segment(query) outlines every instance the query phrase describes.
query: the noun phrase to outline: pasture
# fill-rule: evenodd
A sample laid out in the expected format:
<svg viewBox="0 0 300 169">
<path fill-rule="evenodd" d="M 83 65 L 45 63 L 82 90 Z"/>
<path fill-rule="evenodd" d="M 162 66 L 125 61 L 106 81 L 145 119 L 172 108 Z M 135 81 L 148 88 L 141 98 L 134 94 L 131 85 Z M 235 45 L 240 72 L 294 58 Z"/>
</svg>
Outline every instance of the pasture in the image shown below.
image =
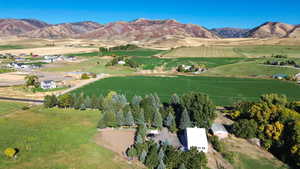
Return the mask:
<svg viewBox="0 0 300 169">
<path fill-rule="evenodd" d="M 100 80 L 82 87 L 72 92 L 75 93 L 84 93 L 91 96 L 97 94 L 106 94 L 110 91 L 116 91 L 119 93 L 125 94 L 128 98 L 132 98 L 135 95 L 143 96 L 152 93 L 157 93 L 162 101 L 168 101 L 171 95 L 175 93 L 180 95 L 190 91 L 206 93 L 210 96 L 216 105 L 228 105 L 240 100 L 244 100 L 253 101 L 258 99 L 262 94 L 273 93 L 286 94 L 291 100 L 300 100 L 300 86 L 294 83 L 275 80 L 238 78 L 214 77 L 190 77 L 186 76 L 164 77 L 138 76 L 126 77 L 114 77 Z"/>
<path fill-rule="evenodd" d="M 16 160 L 6 158 L 3 153 L 0 153 L 0 168 L 19 169 L 64 169 L 77 168 L 100 169 L 128 169 L 139 168 L 133 164 L 129 164 L 114 153 L 104 148 L 97 145 L 94 140 L 95 135 L 97 131 L 96 126 L 101 113 L 97 110 L 78 111 L 71 109 L 60 109 L 56 108 L 50 109 L 46 109 L 41 106 L 36 106 L 28 110 L 19 110 L 9 116 L 4 117 L 0 117 L 0 132 L 2 136 L 0 138 L 0 151 L 3 152 L 6 147 L 18 148 L 20 151 Z M 1 114 L 3 110 L 0 109 Z"/>
<path fill-rule="evenodd" d="M 164 51 L 162 50 L 158 50 L 142 48 L 138 48 L 140 49 L 130 50 L 118 50 L 114 51 L 104 52 L 99 53 L 98 51 L 96 52 L 82 53 L 78 53 L 68 54 L 69 56 L 73 55 L 74 56 L 88 57 L 99 56 L 114 56 L 112 55 L 121 56 L 152 56 L 160 53 Z"/>
<path fill-rule="evenodd" d="M 19 45 L 0 45 L 0 50 L 5 50 L 18 49 L 23 49 L 26 47 Z"/>
<path fill-rule="evenodd" d="M 180 65 L 182 65 L 203 64 L 207 66 L 207 68 L 211 68 L 224 65 L 231 64 L 243 61 L 247 61 L 251 59 L 249 59 L 240 57 L 241 58 L 203 58 L 205 57 L 199 58 L 166 58 L 148 57 L 133 57 L 132 59 L 138 63 L 142 65 L 142 69 L 148 70 L 152 70 L 156 67 L 165 66 L 163 67 L 167 70 L 178 67 Z"/>
</svg>

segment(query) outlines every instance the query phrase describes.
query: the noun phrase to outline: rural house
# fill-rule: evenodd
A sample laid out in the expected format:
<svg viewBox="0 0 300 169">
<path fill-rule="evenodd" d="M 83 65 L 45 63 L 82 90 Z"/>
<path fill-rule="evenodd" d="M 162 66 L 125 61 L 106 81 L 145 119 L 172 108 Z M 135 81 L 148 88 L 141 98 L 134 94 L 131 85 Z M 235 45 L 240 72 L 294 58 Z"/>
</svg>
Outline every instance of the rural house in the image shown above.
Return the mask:
<svg viewBox="0 0 300 169">
<path fill-rule="evenodd" d="M 41 88 L 44 89 L 52 89 L 57 87 L 55 82 L 52 80 L 44 80 L 46 81 L 42 81 L 41 84 Z"/>
<path fill-rule="evenodd" d="M 211 130 L 213 134 L 214 135 L 221 139 L 228 137 L 228 132 L 225 128 L 224 125 L 217 123 L 213 123 L 211 129 Z"/>
<path fill-rule="evenodd" d="M 203 151 L 201 152 L 207 153 L 208 151 L 208 142 L 205 128 L 186 128 L 185 132 L 186 146 L 186 147 L 189 151 L 192 147 L 196 147 L 198 151 Z"/>
</svg>

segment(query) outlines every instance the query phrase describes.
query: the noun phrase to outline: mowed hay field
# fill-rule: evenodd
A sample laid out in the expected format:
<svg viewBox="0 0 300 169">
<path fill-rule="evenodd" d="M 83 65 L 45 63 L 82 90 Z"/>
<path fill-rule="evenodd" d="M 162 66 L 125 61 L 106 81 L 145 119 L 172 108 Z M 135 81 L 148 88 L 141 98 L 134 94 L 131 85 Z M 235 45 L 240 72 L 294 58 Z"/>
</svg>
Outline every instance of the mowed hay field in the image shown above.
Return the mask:
<svg viewBox="0 0 300 169">
<path fill-rule="evenodd" d="M 167 53 L 162 56 L 167 57 L 253 57 L 268 56 L 280 54 L 282 55 L 286 55 L 290 57 L 300 57 L 300 46 L 293 46 L 271 45 L 257 45 L 241 46 L 237 45 L 239 46 L 209 46 L 187 47 L 182 47 L 174 49 Z"/>
<path fill-rule="evenodd" d="M 170 50 L 172 51 L 167 52 L 162 56 L 164 57 L 240 57 L 244 56 L 234 51 L 234 47 L 218 46 L 200 46 L 198 47 L 181 47 Z"/>
<path fill-rule="evenodd" d="M 112 90 L 124 94 L 130 98 L 136 95 L 144 96 L 144 95 L 152 93 L 157 93 L 163 101 L 169 101 L 170 96 L 175 93 L 180 95 L 184 93 L 193 91 L 205 93 L 209 95 L 217 105 L 228 105 L 240 100 L 245 100 L 249 101 L 258 99 L 262 94 L 273 93 L 286 94 L 291 100 L 300 100 L 300 86 L 294 83 L 275 80 L 258 79 L 213 77 L 200 77 L 202 76 L 195 77 L 185 76 L 163 77 L 141 76 L 115 77 L 100 80 L 73 91 L 73 93 L 84 93 L 91 96 L 96 94 L 100 95 L 101 94 L 105 95 Z"/>
<path fill-rule="evenodd" d="M 96 110 L 79 111 L 71 109 L 60 109 L 56 108 L 50 109 L 46 109 L 41 106 L 36 106 L 26 110 L 11 110 L 14 111 L 5 116 L 0 116 L 0 131 L 1 135 L 0 140 L 0 169 L 76 169 L 128 169 L 139 168 L 132 164 L 127 164 L 127 162 L 112 152 L 96 144 L 94 138 L 97 132 L 96 128 L 97 122 L 100 117 L 100 111 Z M 3 153 L 7 147 L 18 148 L 20 151 L 16 160 L 6 158 Z M 1 114 L 4 110 L 0 109 Z"/>
</svg>

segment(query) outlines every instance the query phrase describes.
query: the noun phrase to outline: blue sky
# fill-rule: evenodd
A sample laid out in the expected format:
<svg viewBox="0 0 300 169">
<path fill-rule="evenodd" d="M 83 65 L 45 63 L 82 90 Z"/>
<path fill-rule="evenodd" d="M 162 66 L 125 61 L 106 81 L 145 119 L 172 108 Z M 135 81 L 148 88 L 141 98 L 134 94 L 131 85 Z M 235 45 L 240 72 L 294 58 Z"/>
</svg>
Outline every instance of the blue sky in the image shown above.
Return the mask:
<svg viewBox="0 0 300 169">
<path fill-rule="evenodd" d="M 116 21 L 129 21 L 137 18 L 158 19 L 175 19 L 184 23 L 195 23 L 209 28 L 222 27 L 235 27 L 248 28 L 256 26 L 268 21 L 278 21 L 293 24 L 300 24 L 300 0 L 203 0 L 116 0 L 66 0 L 0 0 L 0 18 L 33 18 L 42 20 L 53 24 L 65 22 L 70 22 L 90 20 L 102 23 L 106 23 Z"/>
</svg>

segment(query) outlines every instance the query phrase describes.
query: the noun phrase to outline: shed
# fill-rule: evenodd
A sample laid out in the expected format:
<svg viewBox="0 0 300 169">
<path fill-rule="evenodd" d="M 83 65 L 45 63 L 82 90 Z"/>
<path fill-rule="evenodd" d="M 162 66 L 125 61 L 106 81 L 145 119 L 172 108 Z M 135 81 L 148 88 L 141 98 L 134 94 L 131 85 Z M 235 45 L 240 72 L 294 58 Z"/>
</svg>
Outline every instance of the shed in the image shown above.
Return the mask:
<svg viewBox="0 0 300 169">
<path fill-rule="evenodd" d="M 208 151 L 208 143 L 207 139 L 206 130 L 205 128 L 186 128 L 185 132 L 186 142 L 186 149 L 190 150 L 192 147 L 196 147 L 198 151 L 203 151 L 201 152 L 207 153 Z"/>
<path fill-rule="evenodd" d="M 228 137 L 228 132 L 225 128 L 223 124 L 217 123 L 213 123 L 211 129 L 214 135 L 219 137 L 221 139 Z"/>
<path fill-rule="evenodd" d="M 57 87 L 55 82 L 52 80 L 44 80 L 46 81 L 42 81 L 41 84 L 41 88 L 44 89 L 52 89 Z"/>
</svg>

